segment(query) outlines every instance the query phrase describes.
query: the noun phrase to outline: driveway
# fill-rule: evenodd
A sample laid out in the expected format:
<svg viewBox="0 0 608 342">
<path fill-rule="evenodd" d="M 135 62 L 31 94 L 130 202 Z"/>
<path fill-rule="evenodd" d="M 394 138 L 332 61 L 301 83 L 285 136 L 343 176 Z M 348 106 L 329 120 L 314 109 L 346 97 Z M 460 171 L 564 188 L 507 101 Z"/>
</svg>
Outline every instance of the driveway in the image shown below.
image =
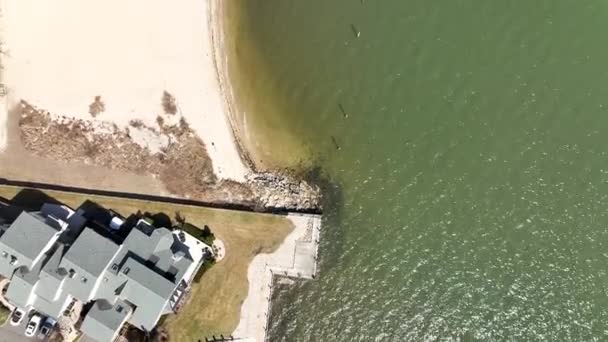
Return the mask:
<svg viewBox="0 0 608 342">
<path fill-rule="evenodd" d="M 19 326 L 12 326 L 7 321 L 4 325 L 0 326 L 0 342 L 20 342 L 41 341 L 35 337 L 29 338 L 24 335 L 25 328 L 28 321 L 26 317 Z"/>
</svg>

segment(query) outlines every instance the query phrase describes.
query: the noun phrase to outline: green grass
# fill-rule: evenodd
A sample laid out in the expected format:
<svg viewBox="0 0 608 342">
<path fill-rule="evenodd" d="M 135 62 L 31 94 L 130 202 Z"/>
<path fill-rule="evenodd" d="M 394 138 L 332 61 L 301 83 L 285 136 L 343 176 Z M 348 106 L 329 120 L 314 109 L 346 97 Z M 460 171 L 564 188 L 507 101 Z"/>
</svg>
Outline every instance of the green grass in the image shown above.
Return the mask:
<svg viewBox="0 0 608 342">
<path fill-rule="evenodd" d="M 0 325 L 3 325 L 7 320 L 11 313 L 11 312 L 9 309 L 2 305 L 0 305 Z"/>
</svg>

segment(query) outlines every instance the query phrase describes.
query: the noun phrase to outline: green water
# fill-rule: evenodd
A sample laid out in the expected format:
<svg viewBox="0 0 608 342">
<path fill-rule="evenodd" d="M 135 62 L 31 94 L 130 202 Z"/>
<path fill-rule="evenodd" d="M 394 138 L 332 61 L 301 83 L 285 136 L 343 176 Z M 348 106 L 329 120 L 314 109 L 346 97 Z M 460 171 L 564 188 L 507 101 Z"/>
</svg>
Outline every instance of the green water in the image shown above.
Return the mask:
<svg viewBox="0 0 608 342">
<path fill-rule="evenodd" d="M 268 155 L 290 161 L 303 158 L 318 166 L 337 185 L 330 190 L 320 254 L 320 278 L 280 291 L 274 303 L 271 341 L 410 341 L 450 338 L 497 340 L 607 340 L 608 336 L 608 43 L 608 1 L 596 1 L 368 0 L 249 0 L 236 3 L 232 10 L 238 21 L 233 37 L 243 44 L 234 60 L 242 69 L 243 93 L 257 93 L 247 116 L 261 142 L 275 142 Z M 341 114 L 340 103 L 349 117 Z"/>
</svg>

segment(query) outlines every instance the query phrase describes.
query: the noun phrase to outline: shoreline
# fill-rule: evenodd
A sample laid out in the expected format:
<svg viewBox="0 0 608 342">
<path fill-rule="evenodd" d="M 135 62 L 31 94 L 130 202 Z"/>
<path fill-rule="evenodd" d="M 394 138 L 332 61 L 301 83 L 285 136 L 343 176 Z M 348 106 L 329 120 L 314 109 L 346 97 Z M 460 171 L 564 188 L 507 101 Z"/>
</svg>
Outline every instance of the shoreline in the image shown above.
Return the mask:
<svg viewBox="0 0 608 342">
<path fill-rule="evenodd" d="M 248 266 L 247 271 L 248 290 L 247 295 L 241 305 L 239 322 L 232 334 L 235 338 L 253 342 L 267 342 L 271 307 L 271 300 L 275 277 L 282 277 L 314 279 L 317 272 L 317 258 L 322 216 L 315 214 L 291 213 L 287 214 L 288 219 L 292 221 L 294 229 L 284 240 L 274 252 L 257 254 Z M 262 165 L 257 165 L 253 158 L 252 146 L 246 146 L 244 142 L 247 132 L 246 122 L 238 122 L 238 114 L 239 108 L 230 80 L 227 50 L 224 45 L 224 40 L 227 33 L 224 20 L 226 4 L 218 0 L 210 0 L 209 22 L 214 59 L 220 90 L 225 100 L 226 113 L 232 132 L 234 143 L 240 154 L 242 159 L 253 172 L 257 172 Z"/>
<path fill-rule="evenodd" d="M 150 127 L 155 126 L 158 116 L 171 120 L 161 105 L 165 91 L 175 101 L 177 114 L 173 116 L 174 121 L 183 117 L 204 143 L 213 164 L 214 173 L 220 178 L 243 182 L 252 170 L 243 160 L 232 127 L 215 59 L 218 47 L 213 44 L 212 5 L 192 0 L 178 5 L 170 4 L 165 0 L 137 0 L 126 5 L 116 0 L 86 5 L 65 0 L 41 5 L 33 0 L 14 2 L 3 0 L 0 4 L 3 12 L 2 23 L 3 42 L 12 54 L 3 58 L 3 78 L 9 91 L 7 102 L 10 107 L 23 100 L 42 110 L 47 111 L 60 121 L 62 117 L 85 120 L 97 124 L 114 124 L 121 128 L 127 128 L 130 121 L 139 120 Z M 159 144 L 146 135 L 139 135 L 141 145 L 154 151 Z M 143 6 L 147 9 L 140 19 L 141 25 L 133 25 L 131 14 L 138 13 Z M 115 23 L 111 26 L 101 24 L 105 14 L 113 16 Z M 92 105 L 99 102 L 101 109 L 95 115 L 91 111 Z M 58 53 L 49 56 L 46 52 L 51 45 Z M 80 31 L 71 30 L 75 26 L 82 27 Z M 168 20 L 176 25 L 164 25 Z M 82 14 L 96 12 L 95 16 Z"/>
<path fill-rule="evenodd" d="M 314 279 L 318 271 L 317 265 L 318 247 L 322 222 L 321 215 L 290 213 L 287 217 L 294 224 L 294 229 L 273 253 L 264 253 L 256 255 L 248 267 L 247 276 L 249 282 L 248 293 L 241 307 L 241 314 L 239 323 L 233 334 L 235 338 L 250 341 L 264 342 L 268 340 L 268 330 L 270 321 L 272 292 L 274 288 L 276 278 L 299 279 Z"/>
<path fill-rule="evenodd" d="M 208 3 L 208 23 L 213 54 L 213 64 L 216 74 L 219 90 L 223 100 L 225 117 L 229 125 L 235 147 L 239 154 L 244 164 L 253 172 L 260 172 L 260 165 L 256 164 L 252 156 L 251 147 L 246 146 L 243 140 L 245 135 L 249 134 L 246 127 L 246 123 L 240 123 L 236 114 L 239 110 L 239 106 L 232 86 L 230 80 L 227 49 L 225 47 L 225 37 L 227 34 L 225 26 L 224 18 L 226 14 L 225 3 L 220 0 L 210 0 Z"/>
</svg>

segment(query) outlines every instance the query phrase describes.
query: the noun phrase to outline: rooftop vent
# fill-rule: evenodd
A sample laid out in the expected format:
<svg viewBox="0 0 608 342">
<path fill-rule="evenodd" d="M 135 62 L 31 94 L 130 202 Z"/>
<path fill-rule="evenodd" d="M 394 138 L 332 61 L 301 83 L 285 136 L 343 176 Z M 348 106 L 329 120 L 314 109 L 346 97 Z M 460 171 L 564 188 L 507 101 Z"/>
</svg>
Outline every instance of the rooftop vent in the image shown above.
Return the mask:
<svg viewBox="0 0 608 342">
<path fill-rule="evenodd" d="M 123 270 L 123 272 L 126 276 L 130 271 L 130 268 L 129 267 L 125 267 Z"/>
<path fill-rule="evenodd" d="M 80 277 L 82 278 L 80 279 L 82 283 L 86 283 L 87 282 L 87 278 L 83 276 L 84 277 Z"/>
<path fill-rule="evenodd" d="M 170 266 L 168 270 L 165 274 L 165 277 L 170 280 L 173 281 L 174 281 L 176 276 L 178 272 L 178 270 L 176 267 L 172 266 Z"/>
</svg>

